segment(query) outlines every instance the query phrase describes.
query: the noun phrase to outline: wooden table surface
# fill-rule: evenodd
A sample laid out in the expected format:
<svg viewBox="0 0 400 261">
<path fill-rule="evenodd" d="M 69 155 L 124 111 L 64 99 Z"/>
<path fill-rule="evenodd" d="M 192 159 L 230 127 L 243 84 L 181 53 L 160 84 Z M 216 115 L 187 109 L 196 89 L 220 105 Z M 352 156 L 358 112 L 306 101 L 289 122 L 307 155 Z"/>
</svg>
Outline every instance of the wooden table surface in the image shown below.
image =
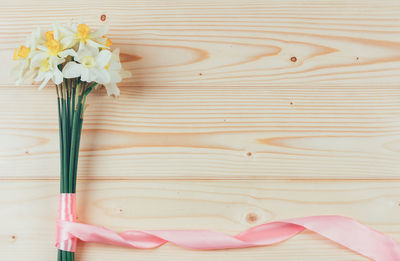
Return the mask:
<svg viewBox="0 0 400 261">
<path fill-rule="evenodd" d="M 134 75 L 121 85 L 121 96 L 116 99 L 106 97 L 104 88 L 91 94 L 85 120 L 79 164 L 78 199 L 79 221 L 105 226 L 119 231 L 130 229 L 212 229 L 231 234 L 264 222 L 311 215 L 334 214 L 349 216 L 400 241 L 400 0 L 329 0 L 187 1 L 160 0 L 144 1 L 29 1 L 13 0 L 1 3 L 0 17 L 0 176 L 0 256 L 7 261 L 56 260 L 54 244 L 59 182 L 58 128 L 55 87 L 49 86 L 41 91 L 30 85 L 15 87 L 9 78 L 13 51 L 35 27 L 81 18 L 90 26 L 110 25 L 110 35 L 115 47 L 121 48 L 123 65 Z M 309 232 L 305 232 L 290 240 L 276 246 L 224 251 L 190 251 L 168 244 L 156 250 L 137 250 L 108 246 L 80 243 L 77 255 L 80 261 L 103 260 L 195 260 L 277 260 L 349 261 L 368 260 Z"/>
</svg>

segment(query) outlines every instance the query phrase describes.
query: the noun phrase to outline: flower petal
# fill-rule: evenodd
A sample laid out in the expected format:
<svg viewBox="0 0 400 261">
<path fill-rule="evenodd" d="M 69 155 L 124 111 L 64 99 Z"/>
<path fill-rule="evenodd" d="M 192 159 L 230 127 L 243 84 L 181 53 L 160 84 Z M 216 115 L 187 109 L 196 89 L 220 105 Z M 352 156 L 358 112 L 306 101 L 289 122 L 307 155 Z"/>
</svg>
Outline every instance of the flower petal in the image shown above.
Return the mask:
<svg viewBox="0 0 400 261">
<path fill-rule="evenodd" d="M 43 89 L 51 78 L 51 74 L 46 74 L 46 75 L 42 83 L 39 87 L 39 90 Z"/>
<path fill-rule="evenodd" d="M 55 40 L 59 42 L 60 41 L 59 37 L 60 39 L 59 26 L 60 28 L 59 24 L 55 23 L 57 24 L 53 24 L 52 27 L 54 38 Z"/>
<path fill-rule="evenodd" d="M 90 33 L 90 37 L 93 38 L 99 38 L 108 33 L 109 29 L 109 27 L 110 26 L 106 25 L 105 26 L 100 28 L 95 31 Z"/>
<path fill-rule="evenodd" d="M 96 66 L 99 67 L 104 68 L 104 66 L 106 66 L 109 61 L 111 57 L 111 52 L 107 50 L 102 50 L 98 55 L 96 58 Z"/>
<path fill-rule="evenodd" d="M 122 67 L 119 61 L 111 60 L 109 70 L 111 70 L 118 71 L 122 69 Z"/>
<path fill-rule="evenodd" d="M 108 72 L 104 69 L 101 69 L 97 70 L 92 70 L 96 77 L 92 80 L 100 84 L 106 84 L 110 82 L 110 76 Z"/>
<path fill-rule="evenodd" d="M 23 65 L 20 61 L 11 71 L 11 75 L 12 79 L 16 82 L 16 85 L 19 85 L 23 80 Z"/>
<path fill-rule="evenodd" d="M 79 41 L 78 54 L 81 50 L 85 51 L 85 43 L 83 41 Z"/>
<path fill-rule="evenodd" d="M 86 67 L 82 66 L 81 73 L 81 80 L 84 81 L 88 81 L 89 75 L 89 71 Z"/>
<path fill-rule="evenodd" d="M 74 57 L 78 54 L 72 49 L 67 49 L 63 51 L 58 54 L 60 57 L 64 58 L 68 56 L 70 56 Z"/>
<path fill-rule="evenodd" d="M 111 80 L 111 82 L 117 83 L 122 81 L 122 77 L 121 77 L 119 72 L 117 71 L 109 71 Z"/>
<path fill-rule="evenodd" d="M 58 85 L 59 84 L 62 82 L 63 82 L 63 73 L 57 68 L 56 68 L 53 73 L 53 77 L 52 78 L 54 83 Z"/>
<path fill-rule="evenodd" d="M 63 47 L 66 48 L 70 48 L 74 46 L 76 42 L 76 41 L 72 35 L 68 35 L 70 36 L 65 36 L 60 42 Z"/>
<path fill-rule="evenodd" d="M 89 39 L 88 38 L 86 42 L 88 47 L 89 45 L 90 47 L 98 49 L 99 48 L 108 48 L 105 45 L 101 44 Z"/>
<path fill-rule="evenodd" d="M 120 95 L 120 91 L 118 87 L 115 83 L 111 83 L 109 84 L 105 84 L 104 86 L 106 89 L 108 96 L 115 95 L 113 96 L 118 96 Z"/>
<path fill-rule="evenodd" d="M 43 39 L 41 39 L 41 34 L 40 27 L 38 27 L 27 37 L 26 42 L 27 47 L 32 48 L 30 49 L 35 50 L 37 46 L 43 42 Z"/>
<path fill-rule="evenodd" d="M 47 58 L 47 54 L 43 52 L 34 52 L 36 53 L 32 56 L 31 61 L 31 63 L 30 68 L 39 67 L 42 61 Z"/>
<path fill-rule="evenodd" d="M 75 62 L 68 62 L 64 67 L 62 71 L 63 76 L 66 78 L 75 78 L 81 76 L 83 68 L 83 66 L 82 65 Z"/>
<path fill-rule="evenodd" d="M 38 45 L 36 48 L 39 50 L 46 52 L 48 51 L 48 48 L 42 45 Z"/>
<path fill-rule="evenodd" d="M 120 62 L 120 50 L 121 49 L 117 48 L 113 50 L 112 55 L 112 59 L 118 62 Z"/>
<path fill-rule="evenodd" d="M 56 56 L 49 56 L 50 68 L 53 70 L 60 64 L 64 62 L 65 60 L 64 58 L 60 58 Z"/>
</svg>

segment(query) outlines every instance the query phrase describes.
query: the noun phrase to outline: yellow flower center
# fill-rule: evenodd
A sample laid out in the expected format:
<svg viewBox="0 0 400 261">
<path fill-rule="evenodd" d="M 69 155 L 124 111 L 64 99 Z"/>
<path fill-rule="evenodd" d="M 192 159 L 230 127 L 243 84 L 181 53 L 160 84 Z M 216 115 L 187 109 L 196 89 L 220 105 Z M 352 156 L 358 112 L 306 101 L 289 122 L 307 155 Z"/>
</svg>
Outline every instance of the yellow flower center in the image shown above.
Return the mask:
<svg viewBox="0 0 400 261">
<path fill-rule="evenodd" d="M 79 24 L 77 30 L 77 37 L 82 40 L 86 43 L 86 41 L 88 38 L 89 33 L 90 31 L 89 27 L 85 24 Z"/>
<path fill-rule="evenodd" d="M 106 44 L 104 44 L 108 47 L 110 47 L 112 45 L 112 41 L 108 38 L 106 38 Z"/>
<path fill-rule="evenodd" d="M 107 71 L 110 66 L 110 62 L 107 62 L 109 63 L 105 66 L 104 67 Z"/>
<path fill-rule="evenodd" d="M 47 40 L 48 41 L 53 39 L 54 41 L 54 31 L 49 31 L 45 33 L 45 37 Z"/>
<path fill-rule="evenodd" d="M 61 51 L 61 47 L 59 43 L 59 42 L 55 41 L 57 40 L 52 39 L 48 39 L 46 42 L 46 46 L 48 49 L 50 54 L 52 55 L 56 55 Z"/>
<path fill-rule="evenodd" d="M 81 64 L 84 65 L 84 66 L 89 68 L 94 66 L 96 63 L 95 64 L 95 59 L 91 56 L 84 56 L 81 61 Z"/>
<path fill-rule="evenodd" d="M 101 37 L 106 39 L 105 44 L 104 42 L 105 47 L 103 47 L 100 49 L 105 50 L 112 45 L 112 41 L 110 39 L 103 35 L 103 36 Z"/>
<path fill-rule="evenodd" d="M 46 72 L 49 71 L 50 67 L 49 59 L 48 58 L 43 60 L 42 61 L 40 64 L 40 69 L 42 72 Z"/>
<path fill-rule="evenodd" d="M 13 56 L 13 60 L 18 60 L 18 48 L 15 48 L 15 50 Z"/>
<path fill-rule="evenodd" d="M 20 57 L 23 58 L 27 58 L 29 55 L 31 50 L 29 50 L 31 49 L 25 46 L 23 44 L 18 51 L 18 48 L 15 49 L 13 57 L 14 60 L 18 60 Z"/>
</svg>

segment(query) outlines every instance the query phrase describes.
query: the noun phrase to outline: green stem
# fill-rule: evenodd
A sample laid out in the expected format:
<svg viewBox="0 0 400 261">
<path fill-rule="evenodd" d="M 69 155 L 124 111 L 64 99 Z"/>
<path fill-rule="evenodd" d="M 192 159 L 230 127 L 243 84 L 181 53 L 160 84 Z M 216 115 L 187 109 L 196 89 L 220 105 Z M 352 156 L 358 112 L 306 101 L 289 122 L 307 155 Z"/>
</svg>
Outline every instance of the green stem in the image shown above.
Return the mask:
<svg viewBox="0 0 400 261">
<path fill-rule="evenodd" d="M 71 153 L 71 155 L 75 158 L 73 166 L 71 163 L 70 167 L 73 167 L 74 179 L 72 190 L 74 194 L 76 190 L 77 172 L 78 164 L 79 152 L 81 135 L 82 131 L 83 119 L 86 103 L 86 98 L 87 96 L 90 92 L 97 84 L 98 83 L 96 83 L 89 85 L 87 84 L 81 88 L 82 94 L 82 95 L 78 97 L 80 98 L 78 103 L 79 109 L 80 110 L 76 110 L 77 125 L 76 129 L 77 127 L 76 133 L 77 133 L 75 142 L 76 146 L 74 153 L 76 154 Z"/>
<path fill-rule="evenodd" d="M 72 193 L 76 192 L 75 191 L 75 185 L 77 170 L 75 167 L 78 160 L 78 153 L 79 148 L 76 148 L 80 145 L 77 143 L 77 139 L 78 135 L 80 136 L 81 131 L 79 127 L 80 123 L 79 122 L 80 113 L 82 106 L 82 96 L 78 96 L 78 100 L 77 101 L 78 103 L 76 107 L 74 105 L 74 116 L 72 126 L 71 148 L 70 152 L 69 171 L 69 187 Z M 76 87 L 78 92 L 79 92 L 79 85 Z"/>
<path fill-rule="evenodd" d="M 71 114 L 71 126 L 73 125 L 73 121 L 75 110 L 75 99 L 77 86 L 75 86 L 75 82 L 72 78 L 71 81 L 71 85 L 72 91 L 71 96 L 72 100 L 71 101 L 71 105 L 70 109 L 72 113 Z"/>
<path fill-rule="evenodd" d="M 80 143 L 82 128 L 82 124 L 83 122 L 81 118 L 79 116 L 78 122 L 78 126 L 76 142 L 76 146 L 75 155 L 76 159 L 74 162 L 74 167 L 73 165 L 74 171 L 76 174 L 77 172 L 78 163 L 79 151 Z M 73 193 L 75 193 L 76 189 L 76 187 L 77 175 L 75 175 L 73 187 Z M 80 112 L 77 112 L 78 115 L 80 115 Z"/>
<path fill-rule="evenodd" d="M 81 83 L 79 78 L 76 79 L 67 79 L 60 85 L 56 86 L 57 93 L 58 115 L 59 119 L 60 157 L 61 172 L 60 181 L 60 189 L 61 193 L 76 193 L 77 170 L 81 135 L 82 131 L 83 119 L 87 96 L 96 85 L 96 83 Z M 73 252 L 58 250 L 58 261 L 75 261 L 75 255 Z"/>
<path fill-rule="evenodd" d="M 61 107 L 59 86 L 56 86 L 57 95 L 58 111 L 59 130 L 59 134 L 60 150 L 60 170 L 61 174 L 60 183 L 60 190 L 62 193 L 63 189 L 63 182 L 62 182 L 64 178 L 63 159 L 63 141 L 62 122 Z"/>
<path fill-rule="evenodd" d="M 62 155 L 63 161 L 63 174 L 64 172 L 63 179 L 63 193 L 68 193 L 68 182 L 66 182 L 68 178 L 68 163 L 69 147 L 67 146 L 68 142 L 68 137 L 67 139 L 68 133 L 67 123 L 66 112 L 66 97 L 64 96 L 62 102 L 62 120 L 61 118 L 62 124 L 62 129 L 63 135 L 62 139 L 63 147 L 63 151 Z M 62 91 L 65 96 L 66 92 L 64 87 Z"/>
</svg>

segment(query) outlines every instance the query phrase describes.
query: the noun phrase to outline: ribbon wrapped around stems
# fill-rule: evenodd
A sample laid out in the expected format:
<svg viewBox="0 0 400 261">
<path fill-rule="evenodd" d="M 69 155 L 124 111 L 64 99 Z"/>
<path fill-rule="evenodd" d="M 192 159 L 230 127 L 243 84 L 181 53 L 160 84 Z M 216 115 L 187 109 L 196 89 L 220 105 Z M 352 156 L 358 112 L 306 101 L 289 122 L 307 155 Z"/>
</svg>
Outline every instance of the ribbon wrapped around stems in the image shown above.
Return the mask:
<svg viewBox="0 0 400 261">
<path fill-rule="evenodd" d="M 76 197 L 75 193 L 60 193 L 59 204 L 58 219 L 57 224 L 64 221 L 69 222 L 76 222 Z M 57 225 L 56 236 L 56 247 L 59 249 L 72 252 L 76 251 L 77 238 L 71 236 L 67 230 L 63 229 Z"/>
<path fill-rule="evenodd" d="M 350 218 L 339 216 L 313 216 L 266 223 L 249 229 L 235 236 L 231 236 L 211 230 L 131 230 L 119 233 L 113 231 L 106 228 L 75 222 L 74 218 L 75 196 L 60 195 L 60 214 L 57 223 L 57 235 L 56 246 L 62 250 L 74 252 L 77 239 L 87 242 L 108 244 L 143 249 L 155 248 L 169 242 L 185 248 L 199 250 L 212 250 L 266 246 L 284 241 L 307 229 L 316 233 L 361 255 L 377 261 L 400 261 L 400 245 L 386 235 L 365 226 Z"/>
</svg>

